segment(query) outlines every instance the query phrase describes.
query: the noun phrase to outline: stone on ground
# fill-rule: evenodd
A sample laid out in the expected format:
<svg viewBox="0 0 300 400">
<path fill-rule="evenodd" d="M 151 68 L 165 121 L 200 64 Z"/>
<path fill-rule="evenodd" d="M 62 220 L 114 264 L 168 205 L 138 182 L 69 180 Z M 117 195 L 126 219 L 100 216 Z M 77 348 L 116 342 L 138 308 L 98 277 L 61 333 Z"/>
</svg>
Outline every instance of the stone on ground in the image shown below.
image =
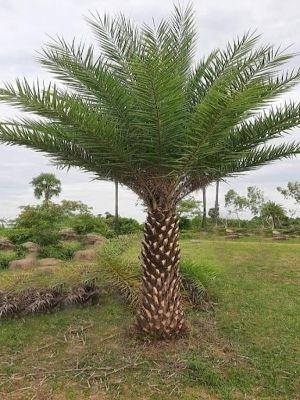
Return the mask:
<svg viewBox="0 0 300 400">
<path fill-rule="evenodd" d="M 12 249 L 14 248 L 14 244 L 8 239 L 6 238 L 2 238 L 1 236 L 0 241 L 0 250 L 7 250 Z"/>
<path fill-rule="evenodd" d="M 90 233 L 88 234 L 86 234 L 84 242 L 84 244 L 89 245 L 100 245 L 104 244 L 107 240 L 104 236 L 98 234 Z"/>
<path fill-rule="evenodd" d="M 61 239 L 64 240 L 73 240 L 78 238 L 78 234 L 76 232 L 73 228 L 66 228 L 60 231 Z"/>
<path fill-rule="evenodd" d="M 36 253 L 40 250 L 40 246 L 37 243 L 30 241 L 23 243 L 21 246 L 27 250 L 27 251 L 32 253 Z"/>
<path fill-rule="evenodd" d="M 96 251 L 92 249 L 88 249 L 86 250 L 80 250 L 75 252 L 73 258 L 76 261 L 89 261 L 94 260 L 94 259 L 96 255 Z"/>
</svg>

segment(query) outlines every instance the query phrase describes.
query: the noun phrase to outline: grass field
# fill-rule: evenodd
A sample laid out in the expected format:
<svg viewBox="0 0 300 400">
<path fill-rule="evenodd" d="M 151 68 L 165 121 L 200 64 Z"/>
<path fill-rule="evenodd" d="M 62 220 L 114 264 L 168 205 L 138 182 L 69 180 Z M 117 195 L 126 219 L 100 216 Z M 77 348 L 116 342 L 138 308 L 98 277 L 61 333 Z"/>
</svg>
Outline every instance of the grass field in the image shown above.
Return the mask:
<svg viewBox="0 0 300 400">
<path fill-rule="evenodd" d="M 217 305 L 213 312 L 201 312 L 191 309 L 187 313 L 190 330 L 189 337 L 176 342 L 162 343 L 151 343 L 136 337 L 131 327 L 135 320 L 128 307 L 110 295 L 103 293 L 98 304 L 92 307 L 72 308 L 53 314 L 31 316 L 24 319 L 2 321 L 0 327 L 0 399 L 73 400 L 89 399 L 93 400 L 112 399 L 164 400 L 175 399 L 194 400 L 211 399 L 280 399 L 293 400 L 300 399 L 300 243 L 296 241 L 280 243 L 265 240 L 229 241 L 208 239 L 210 240 L 182 240 L 183 257 L 196 260 L 216 270 L 216 278 L 210 282 L 208 289 Z M 124 256 L 129 260 L 136 259 L 139 247 L 135 241 Z"/>
</svg>

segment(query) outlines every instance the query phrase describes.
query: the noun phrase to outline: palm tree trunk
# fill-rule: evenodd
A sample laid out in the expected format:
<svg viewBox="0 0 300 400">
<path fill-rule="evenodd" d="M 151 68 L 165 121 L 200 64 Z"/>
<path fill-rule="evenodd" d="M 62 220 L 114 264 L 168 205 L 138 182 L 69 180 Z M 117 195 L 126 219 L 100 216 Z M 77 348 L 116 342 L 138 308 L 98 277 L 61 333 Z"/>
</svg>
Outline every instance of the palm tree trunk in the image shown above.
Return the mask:
<svg viewBox="0 0 300 400">
<path fill-rule="evenodd" d="M 206 189 L 204 186 L 202 190 L 203 198 L 203 211 L 202 224 L 202 228 L 205 228 L 206 226 L 207 217 L 207 213 L 206 208 L 207 210 L 206 203 Z"/>
<path fill-rule="evenodd" d="M 219 211 L 219 180 L 217 180 L 216 185 L 216 192 L 215 205 L 215 209 L 216 217 L 215 222 L 216 226 L 218 225 Z"/>
<path fill-rule="evenodd" d="M 154 337 L 162 339 L 167 338 L 181 334 L 185 327 L 184 316 L 182 308 L 180 291 L 181 283 L 179 271 L 180 250 L 178 243 L 178 219 L 174 210 L 168 210 L 156 209 L 149 212 L 145 225 L 142 255 L 144 273 L 143 278 L 142 294 L 141 303 L 137 319 L 139 328 L 144 332 Z"/>
<path fill-rule="evenodd" d="M 115 210 L 114 227 L 115 233 L 118 233 L 119 229 L 119 213 L 118 209 L 119 201 L 118 181 L 115 181 Z"/>
</svg>

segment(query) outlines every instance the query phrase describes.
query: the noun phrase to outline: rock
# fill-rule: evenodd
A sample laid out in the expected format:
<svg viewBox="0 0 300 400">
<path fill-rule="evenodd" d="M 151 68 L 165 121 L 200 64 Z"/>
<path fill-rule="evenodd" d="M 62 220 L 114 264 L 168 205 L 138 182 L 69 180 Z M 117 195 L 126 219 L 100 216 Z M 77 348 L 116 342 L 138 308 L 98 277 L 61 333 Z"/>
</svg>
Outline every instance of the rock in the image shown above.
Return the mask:
<svg viewBox="0 0 300 400">
<path fill-rule="evenodd" d="M 63 261 L 55 258 L 42 258 L 44 259 L 39 259 L 37 263 L 39 267 L 54 267 L 59 266 L 62 262 Z"/>
<path fill-rule="evenodd" d="M 73 258 L 76 261 L 90 261 L 94 259 L 96 255 L 96 254 L 95 250 L 89 249 L 87 250 L 80 250 L 75 252 Z"/>
<path fill-rule="evenodd" d="M 240 235 L 236 232 L 230 229 L 226 229 L 226 239 L 235 239 L 240 237 Z"/>
<path fill-rule="evenodd" d="M 78 234 L 76 232 L 73 228 L 66 228 L 60 231 L 61 239 L 64 240 L 73 240 L 78 238 Z"/>
<path fill-rule="evenodd" d="M 13 249 L 14 247 L 14 245 L 9 239 L 5 238 L 0 238 L 0 250 L 6 250 Z"/>
<path fill-rule="evenodd" d="M 278 230 L 273 230 L 272 232 L 273 236 L 276 236 L 281 235 L 281 232 L 277 231 Z"/>
<path fill-rule="evenodd" d="M 35 257 L 25 257 L 27 258 L 11 261 L 9 264 L 9 269 L 14 270 L 22 270 L 34 267 L 37 265 L 37 261 Z"/>
<path fill-rule="evenodd" d="M 28 252 L 35 253 L 36 253 L 40 250 L 40 246 L 36 243 L 29 241 L 24 243 L 21 246 L 25 248 Z"/>
<path fill-rule="evenodd" d="M 97 234 L 90 233 L 85 235 L 84 244 L 89 245 L 100 245 L 104 244 L 107 240 L 106 238 L 101 235 Z"/>
<path fill-rule="evenodd" d="M 273 237 L 272 235 L 272 240 L 287 240 L 288 236 L 281 233 L 281 232 L 274 230 L 272 232 Z"/>
</svg>

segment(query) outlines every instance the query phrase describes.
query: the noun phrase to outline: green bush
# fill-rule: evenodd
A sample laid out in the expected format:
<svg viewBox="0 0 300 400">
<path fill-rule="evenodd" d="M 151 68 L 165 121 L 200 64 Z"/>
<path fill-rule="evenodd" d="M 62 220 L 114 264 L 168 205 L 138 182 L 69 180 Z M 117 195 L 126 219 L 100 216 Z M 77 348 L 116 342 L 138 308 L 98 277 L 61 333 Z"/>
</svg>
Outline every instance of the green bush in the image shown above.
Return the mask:
<svg viewBox="0 0 300 400">
<path fill-rule="evenodd" d="M 69 242 L 71 243 L 52 245 L 43 246 L 40 250 L 39 253 L 39 257 L 42 258 L 57 258 L 63 260 L 69 260 L 73 258 L 74 253 L 82 248 L 82 245 L 78 242 Z"/>
<path fill-rule="evenodd" d="M 58 243 L 60 237 L 59 233 L 60 213 L 60 207 L 52 203 L 46 205 L 36 206 L 28 206 L 22 207 L 22 210 L 15 222 L 16 227 L 20 229 L 26 229 L 26 236 L 19 238 L 17 237 L 16 243 L 21 243 L 25 241 L 30 240 L 35 242 L 42 246 L 49 245 L 54 245 Z"/>
<path fill-rule="evenodd" d="M 93 232 L 97 233 L 109 238 L 114 236 L 114 232 L 109 226 L 104 218 L 100 216 L 95 217 L 95 216 L 89 214 L 75 216 L 70 219 L 70 225 L 77 233 L 82 235 Z"/>
<path fill-rule="evenodd" d="M 60 234 L 57 228 L 58 227 L 53 227 L 47 222 L 42 221 L 37 225 L 33 226 L 31 230 L 31 240 L 36 243 L 37 243 L 41 246 L 54 245 L 58 244 L 58 243 L 60 239 Z"/>
<path fill-rule="evenodd" d="M 15 244 L 21 244 L 29 240 L 31 240 L 32 236 L 32 234 L 30 230 L 25 228 L 16 228 L 14 229 L 7 229 L 6 236 L 9 240 L 10 240 Z"/>
<path fill-rule="evenodd" d="M 141 225 L 135 219 L 122 217 L 122 218 L 119 219 L 119 229 L 118 233 L 122 235 L 123 234 L 132 234 L 141 231 Z"/>
<path fill-rule="evenodd" d="M 119 217 L 118 220 L 118 234 L 123 235 L 136 233 L 141 232 L 142 228 L 141 224 L 133 218 Z M 110 227 L 111 231 L 114 231 L 115 227 L 115 219 L 113 215 L 109 214 L 108 213 L 106 217 L 104 220 L 109 227 Z"/>
<path fill-rule="evenodd" d="M 8 251 L 10 252 L 0 252 L 0 270 L 8 268 L 9 263 L 17 258 L 16 254 L 14 252 Z"/>
</svg>

